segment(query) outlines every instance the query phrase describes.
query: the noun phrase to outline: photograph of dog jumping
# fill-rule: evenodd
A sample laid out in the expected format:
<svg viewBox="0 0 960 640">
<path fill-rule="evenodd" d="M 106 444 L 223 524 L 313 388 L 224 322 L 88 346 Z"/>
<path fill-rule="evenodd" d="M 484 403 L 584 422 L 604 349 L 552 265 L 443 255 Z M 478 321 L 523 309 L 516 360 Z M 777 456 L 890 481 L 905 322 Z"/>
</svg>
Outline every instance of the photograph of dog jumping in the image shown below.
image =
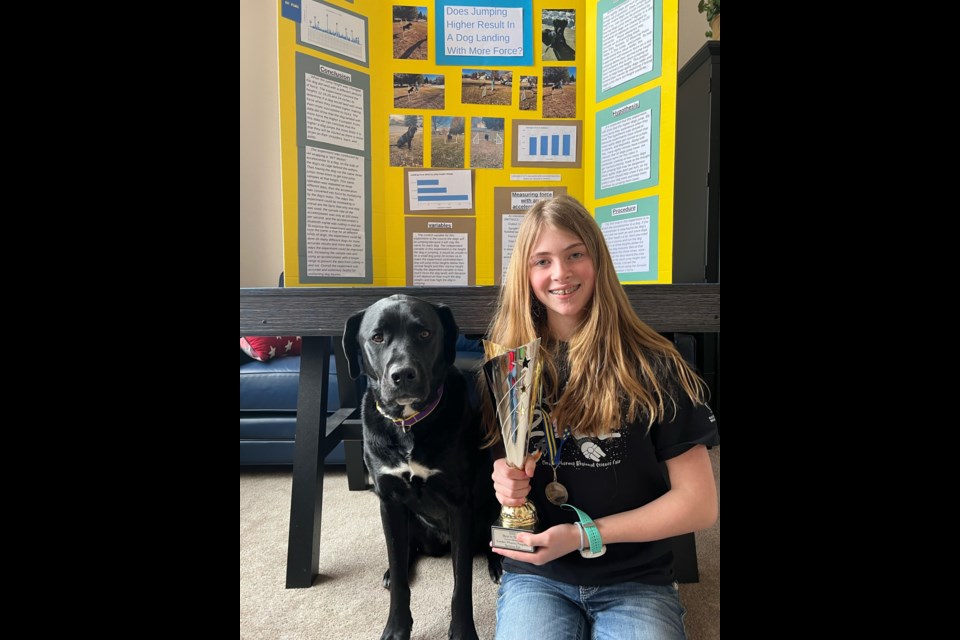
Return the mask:
<svg viewBox="0 0 960 640">
<path fill-rule="evenodd" d="M 390 166 L 401 167 L 424 167 L 424 147 L 422 131 L 423 127 L 423 116 L 413 115 L 391 115 L 389 118 Z"/>
<path fill-rule="evenodd" d="M 394 78 L 394 107 L 408 109 L 443 109 L 445 104 L 444 75 L 440 74 L 421 74 L 395 73 Z"/>
<path fill-rule="evenodd" d="M 496 583 L 501 575 L 500 557 L 489 550 L 490 527 L 500 511 L 491 484 L 492 461 L 488 451 L 480 448 L 482 436 L 479 415 L 469 401 L 466 378 L 455 365 L 458 328 L 450 308 L 405 295 L 395 295 L 378 301 L 347 320 L 342 339 L 351 378 L 366 373 L 367 387 L 362 403 L 362 419 L 364 459 L 380 503 L 381 522 L 387 549 L 388 568 L 383 577 L 383 586 L 390 589 L 390 605 L 382 638 L 409 638 L 414 624 L 411 612 L 411 581 L 417 559 L 422 555 L 439 556 L 450 551 L 455 575 L 449 638 L 477 638 L 473 615 L 472 575 L 474 554 L 485 552 L 490 578 Z"/>
<path fill-rule="evenodd" d="M 465 153 L 465 118 L 448 116 L 432 116 L 431 121 L 431 166 L 437 168 L 463 168 Z"/>
<path fill-rule="evenodd" d="M 544 9 L 542 13 L 541 36 L 543 61 L 575 61 L 576 34 L 575 29 L 575 11 L 568 9 Z"/>
<path fill-rule="evenodd" d="M 393 59 L 400 59 L 427 60 L 429 30 L 427 18 L 429 13 L 426 6 L 393 6 Z"/>
<path fill-rule="evenodd" d="M 544 118 L 576 118 L 576 67 L 544 67 L 542 88 L 543 114 Z"/>
<path fill-rule="evenodd" d="M 536 111 L 538 107 L 537 103 L 538 89 L 538 84 L 539 78 L 535 76 L 521 76 L 519 90 L 520 98 L 519 103 L 521 111 Z"/>
<path fill-rule="evenodd" d="M 465 104 L 501 105 L 511 105 L 513 71 L 496 70 L 464 69 L 461 76 L 461 101 Z"/>
<path fill-rule="evenodd" d="M 470 132 L 471 142 L 470 158 L 471 167 L 480 168 L 503 168 L 504 138 L 504 118 L 474 117 L 471 120 L 471 128 Z"/>
</svg>

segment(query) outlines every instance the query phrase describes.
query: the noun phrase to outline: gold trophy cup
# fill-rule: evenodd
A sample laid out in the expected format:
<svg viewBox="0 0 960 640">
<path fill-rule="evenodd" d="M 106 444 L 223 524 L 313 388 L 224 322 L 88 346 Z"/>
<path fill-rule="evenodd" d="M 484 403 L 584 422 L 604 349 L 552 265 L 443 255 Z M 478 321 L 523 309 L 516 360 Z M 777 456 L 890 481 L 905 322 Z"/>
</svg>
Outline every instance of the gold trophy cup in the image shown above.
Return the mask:
<svg viewBox="0 0 960 640">
<path fill-rule="evenodd" d="M 495 404 L 508 466 L 523 469 L 540 386 L 540 365 L 538 359 L 540 337 L 524 345 L 510 349 L 485 340 L 484 345 L 486 360 L 484 367 L 487 384 Z M 530 552 L 536 551 L 534 547 L 516 542 L 516 534 L 523 532 L 535 532 L 537 523 L 536 507 L 527 499 L 523 505 L 516 507 L 502 505 L 499 522 L 491 527 L 493 547 Z"/>
</svg>

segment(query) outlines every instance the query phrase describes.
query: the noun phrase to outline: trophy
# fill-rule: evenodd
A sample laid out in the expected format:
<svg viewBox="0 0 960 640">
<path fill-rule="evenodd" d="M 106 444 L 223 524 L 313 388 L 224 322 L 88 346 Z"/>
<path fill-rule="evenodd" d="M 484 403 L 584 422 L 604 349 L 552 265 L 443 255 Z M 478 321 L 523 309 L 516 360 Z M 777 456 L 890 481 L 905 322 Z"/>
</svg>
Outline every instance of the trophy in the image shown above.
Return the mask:
<svg viewBox="0 0 960 640">
<path fill-rule="evenodd" d="M 512 349 L 484 340 L 485 355 L 487 359 L 483 366 L 487 383 L 495 404 L 508 466 L 523 469 L 539 391 L 541 368 L 538 358 L 540 337 L 524 345 Z M 521 532 L 535 532 L 537 517 L 535 506 L 527 499 L 523 505 L 516 507 L 502 505 L 499 522 L 491 527 L 492 543 L 494 547 L 531 552 L 535 551 L 534 547 L 517 542 L 516 535 Z"/>
</svg>

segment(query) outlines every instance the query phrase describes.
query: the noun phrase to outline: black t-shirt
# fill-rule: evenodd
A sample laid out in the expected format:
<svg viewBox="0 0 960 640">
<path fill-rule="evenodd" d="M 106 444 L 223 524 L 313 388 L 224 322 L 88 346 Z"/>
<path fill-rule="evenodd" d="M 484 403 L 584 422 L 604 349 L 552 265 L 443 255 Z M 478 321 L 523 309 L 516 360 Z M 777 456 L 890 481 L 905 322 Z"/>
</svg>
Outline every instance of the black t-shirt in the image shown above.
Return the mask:
<svg viewBox="0 0 960 640">
<path fill-rule="evenodd" d="M 695 406 L 680 390 L 677 414 L 672 421 L 653 424 L 648 434 L 645 421 L 637 421 L 601 438 L 567 438 L 562 448 L 556 479 L 568 490 L 569 502 L 595 519 L 640 507 L 662 496 L 668 489 L 666 468 L 660 463 L 681 454 L 698 444 L 710 446 L 719 444 L 715 418 L 708 405 Z M 673 554 L 665 540 L 643 543 L 620 543 L 608 545 L 606 553 L 599 558 L 585 559 L 576 550 L 541 567 L 504 558 L 504 570 L 516 573 L 537 574 L 566 583 L 581 585 L 604 585 L 630 581 L 661 585 L 673 583 Z M 573 510 L 563 509 L 548 502 L 544 493 L 546 484 L 554 480 L 546 446 L 544 424 L 534 425 L 528 449 L 533 453 L 540 447 L 544 451 L 531 482 L 530 498 L 538 509 L 538 532 L 558 524 L 578 522 Z"/>
</svg>

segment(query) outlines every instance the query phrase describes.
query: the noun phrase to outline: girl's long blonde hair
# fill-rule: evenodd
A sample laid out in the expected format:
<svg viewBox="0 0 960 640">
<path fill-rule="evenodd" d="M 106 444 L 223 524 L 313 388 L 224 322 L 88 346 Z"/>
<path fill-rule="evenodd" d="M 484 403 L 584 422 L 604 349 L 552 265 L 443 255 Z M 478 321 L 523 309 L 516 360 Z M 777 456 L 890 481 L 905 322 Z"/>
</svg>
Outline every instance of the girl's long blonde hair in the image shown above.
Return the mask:
<svg viewBox="0 0 960 640">
<path fill-rule="evenodd" d="M 543 370 L 544 399 L 551 410 L 551 417 L 561 429 L 569 427 L 576 436 L 596 436 L 619 429 L 625 418 L 628 423 L 641 416 L 649 428 L 654 422 L 672 418 L 676 408 L 677 393 L 685 393 L 695 405 L 704 403 L 704 383 L 685 362 L 671 342 L 652 329 L 636 315 L 618 279 L 610 254 L 598 225 L 582 205 L 572 197 L 562 195 L 535 204 L 528 212 L 519 230 L 504 283 L 501 289 L 498 308 L 488 332 L 488 340 L 509 347 L 525 344 L 540 335 Z M 533 294 L 529 281 L 530 256 L 541 232 L 547 227 L 574 234 L 582 240 L 595 268 L 596 285 L 583 321 L 568 344 L 567 363 L 558 362 L 559 343 L 549 332 L 546 310 Z M 500 430 L 488 391 L 482 391 L 484 420 L 488 433 L 487 444 L 495 444 L 500 438 Z M 561 364 L 568 368 L 569 376 L 563 390 L 559 389 Z"/>
</svg>

